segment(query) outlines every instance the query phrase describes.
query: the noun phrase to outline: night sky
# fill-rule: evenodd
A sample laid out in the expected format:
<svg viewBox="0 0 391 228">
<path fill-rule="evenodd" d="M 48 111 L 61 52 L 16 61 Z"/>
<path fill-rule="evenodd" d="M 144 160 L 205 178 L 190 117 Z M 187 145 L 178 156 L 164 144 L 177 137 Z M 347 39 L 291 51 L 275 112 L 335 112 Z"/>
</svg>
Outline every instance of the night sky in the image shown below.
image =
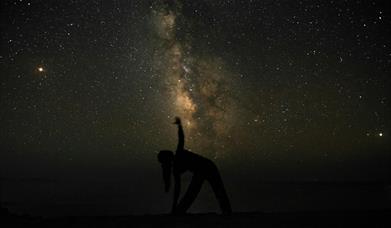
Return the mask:
<svg viewBox="0 0 391 228">
<path fill-rule="evenodd" d="M 65 214 L 71 211 L 81 214 L 163 213 L 169 211 L 171 195 L 164 194 L 160 168 L 156 158 L 157 152 L 163 149 L 175 150 L 177 141 L 176 126 L 171 124 L 176 116 L 182 117 L 188 149 L 213 160 L 220 168 L 234 211 L 259 210 L 310 209 L 308 199 L 273 190 L 276 186 L 267 187 L 261 183 L 310 182 L 389 182 L 391 173 L 390 108 L 391 70 L 391 6 L 388 1 L 254 0 L 181 0 L 51 1 L 1 1 L 0 105 L 2 200 L 10 210 L 21 213 Z M 192 209 L 196 212 L 219 209 L 207 186 Z M 316 195 L 320 207 L 330 208 L 326 201 L 344 196 L 335 190 L 336 194 Z M 363 200 L 373 201 L 371 197 L 356 193 Z M 363 203 L 362 207 L 380 207 L 376 202 L 370 205 Z M 352 206 L 349 200 L 342 207 Z"/>
</svg>

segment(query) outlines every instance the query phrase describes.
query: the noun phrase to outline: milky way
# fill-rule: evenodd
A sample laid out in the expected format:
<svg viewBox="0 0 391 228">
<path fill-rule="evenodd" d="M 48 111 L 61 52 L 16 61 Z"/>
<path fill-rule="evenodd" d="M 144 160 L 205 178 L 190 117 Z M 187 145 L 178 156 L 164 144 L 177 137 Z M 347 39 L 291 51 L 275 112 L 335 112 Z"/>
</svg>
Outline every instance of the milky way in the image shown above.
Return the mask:
<svg viewBox="0 0 391 228">
<path fill-rule="evenodd" d="M 163 4 L 156 4 L 152 11 L 152 19 L 154 31 L 160 39 L 160 48 L 155 53 L 156 66 L 160 71 L 164 79 L 164 87 L 167 92 L 167 97 L 168 103 L 172 108 L 172 116 L 180 116 L 183 120 L 189 141 L 188 145 L 197 149 L 201 149 L 200 153 L 208 154 L 217 157 L 223 156 L 226 145 L 231 137 L 230 129 L 233 123 L 236 105 L 232 96 L 233 83 L 232 74 L 226 70 L 224 62 L 217 56 L 212 55 L 206 52 L 206 55 L 200 56 L 193 54 L 191 38 L 178 39 L 176 32 L 178 31 L 177 22 L 180 18 L 184 23 L 191 22 L 181 14 L 181 5 L 178 1 L 174 4 L 170 6 Z"/>
</svg>

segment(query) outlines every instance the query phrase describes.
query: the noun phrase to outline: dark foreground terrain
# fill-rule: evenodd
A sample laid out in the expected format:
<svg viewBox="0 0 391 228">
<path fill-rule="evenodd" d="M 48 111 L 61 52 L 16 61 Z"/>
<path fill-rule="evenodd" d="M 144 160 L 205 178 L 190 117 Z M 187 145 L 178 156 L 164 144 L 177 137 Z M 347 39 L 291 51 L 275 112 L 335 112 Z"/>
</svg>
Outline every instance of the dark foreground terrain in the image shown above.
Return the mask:
<svg viewBox="0 0 391 228">
<path fill-rule="evenodd" d="M 391 227 L 391 210 L 386 211 L 354 212 L 307 212 L 285 213 L 235 213 L 230 216 L 225 216 L 214 214 L 194 214 L 183 216 L 157 215 L 131 216 L 91 217 L 71 217 L 49 218 L 38 218 L 34 217 L 6 215 L 1 218 L 1 227 L 99 227 L 156 227 L 160 228 L 171 227 L 211 227 L 215 228 L 222 227 L 239 227 L 243 228 L 248 227 L 346 227 Z"/>
</svg>

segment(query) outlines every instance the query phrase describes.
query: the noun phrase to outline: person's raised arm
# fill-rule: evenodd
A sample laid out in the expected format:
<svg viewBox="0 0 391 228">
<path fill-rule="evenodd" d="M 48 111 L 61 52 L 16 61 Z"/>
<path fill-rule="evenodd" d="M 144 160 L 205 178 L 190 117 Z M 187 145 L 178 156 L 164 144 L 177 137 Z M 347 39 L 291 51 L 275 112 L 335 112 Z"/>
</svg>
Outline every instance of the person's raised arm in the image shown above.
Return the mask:
<svg viewBox="0 0 391 228">
<path fill-rule="evenodd" d="M 184 149 L 184 133 L 183 128 L 181 123 L 181 119 L 178 117 L 176 117 L 175 120 L 174 125 L 175 123 L 178 127 L 178 139 L 177 152 L 183 151 Z"/>
</svg>

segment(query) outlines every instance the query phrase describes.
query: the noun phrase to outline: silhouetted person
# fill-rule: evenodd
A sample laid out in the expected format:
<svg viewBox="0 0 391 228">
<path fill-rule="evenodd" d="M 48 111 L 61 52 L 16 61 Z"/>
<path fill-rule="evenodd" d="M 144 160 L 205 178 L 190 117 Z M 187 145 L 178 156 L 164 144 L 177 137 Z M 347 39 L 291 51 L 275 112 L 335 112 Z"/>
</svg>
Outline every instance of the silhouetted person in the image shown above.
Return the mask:
<svg viewBox="0 0 391 228">
<path fill-rule="evenodd" d="M 229 214 L 232 212 L 229 200 L 226 193 L 223 183 L 216 165 L 210 160 L 201 156 L 184 149 L 184 134 L 180 118 L 176 117 L 174 124 L 178 125 L 178 144 L 175 156 L 172 151 L 164 150 L 158 154 L 158 159 L 162 166 L 163 172 L 163 177 L 165 184 L 165 191 L 168 192 L 170 187 L 171 174 L 171 170 L 173 170 L 174 179 L 175 183 L 174 188 L 174 196 L 172 210 L 172 214 L 185 214 L 188 209 L 191 205 L 200 191 L 202 185 L 205 180 L 209 182 L 219 203 L 221 210 L 223 214 Z M 193 172 L 193 176 L 190 184 L 185 194 L 178 204 L 178 199 L 180 194 L 181 182 L 181 174 L 187 171 Z"/>
</svg>

